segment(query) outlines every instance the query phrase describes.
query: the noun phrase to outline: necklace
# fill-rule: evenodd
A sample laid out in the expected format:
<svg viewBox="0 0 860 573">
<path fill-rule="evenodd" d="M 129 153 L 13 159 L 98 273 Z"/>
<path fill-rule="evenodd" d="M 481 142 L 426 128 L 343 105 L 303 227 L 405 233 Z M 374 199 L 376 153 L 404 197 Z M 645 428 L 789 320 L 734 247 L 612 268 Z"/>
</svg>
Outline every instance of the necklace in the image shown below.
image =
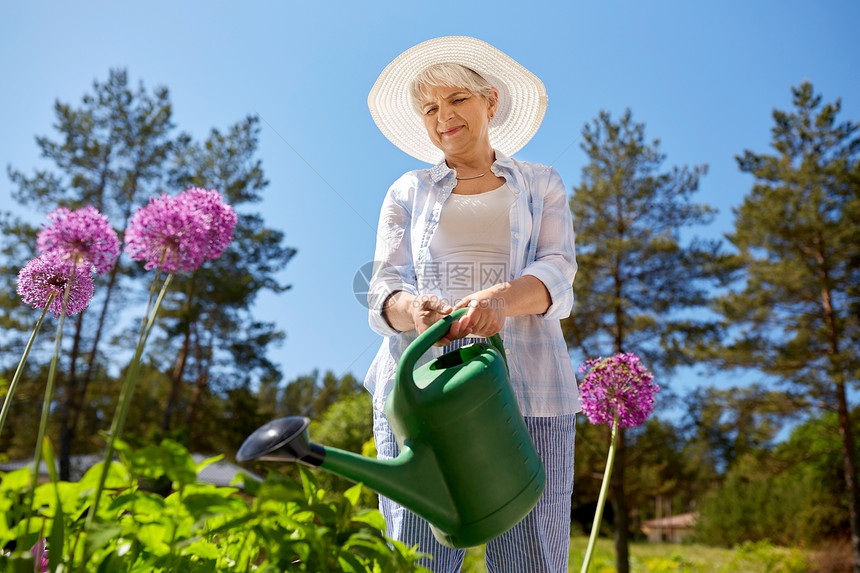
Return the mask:
<svg viewBox="0 0 860 573">
<path fill-rule="evenodd" d="M 456 177 L 457 180 L 470 180 L 480 178 L 487 174 L 490 170 L 489 169 L 483 173 L 479 175 L 467 177 Z"/>
</svg>

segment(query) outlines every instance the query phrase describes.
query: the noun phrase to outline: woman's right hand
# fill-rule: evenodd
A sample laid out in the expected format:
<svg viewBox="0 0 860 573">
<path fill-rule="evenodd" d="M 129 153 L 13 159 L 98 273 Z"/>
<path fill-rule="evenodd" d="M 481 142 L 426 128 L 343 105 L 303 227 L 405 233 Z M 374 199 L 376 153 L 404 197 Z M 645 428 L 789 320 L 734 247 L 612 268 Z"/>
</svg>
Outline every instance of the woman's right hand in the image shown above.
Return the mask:
<svg viewBox="0 0 860 573">
<path fill-rule="evenodd" d="M 416 332 L 420 335 L 431 326 L 453 311 L 453 308 L 442 300 L 434 295 L 425 294 L 414 298 L 412 302 L 412 318 Z M 460 333 L 453 333 L 450 331 L 434 345 L 439 346 L 449 345 L 451 341 L 466 335 L 456 336 Z"/>
</svg>

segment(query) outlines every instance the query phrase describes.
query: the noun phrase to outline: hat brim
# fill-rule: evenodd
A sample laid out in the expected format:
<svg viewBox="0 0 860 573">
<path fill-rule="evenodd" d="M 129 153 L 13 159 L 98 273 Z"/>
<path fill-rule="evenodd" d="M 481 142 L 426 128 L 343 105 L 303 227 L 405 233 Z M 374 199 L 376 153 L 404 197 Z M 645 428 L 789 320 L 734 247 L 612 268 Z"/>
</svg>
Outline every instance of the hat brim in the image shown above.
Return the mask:
<svg viewBox="0 0 860 573">
<path fill-rule="evenodd" d="M 547 104 L 547 96 L 543 83 L 532 73 L 504 53 L 487 43 L 470 37 L 451 36 L 428 40 L 405 51 L 392 61 L 379 76 L 368 96 L 368 105 L 374 121 L 384 135 L 401 150 L 422 161 L 435 165 L 444 158 L 443 152 L 432 143 L 419 116 L 413 107 L 410 97 L 410 85 L 414 78 L 425 69 L 438 63 L 456 63 L 471 69 L 482 76 L 499 91 L 499 106 L 488 126 L 490 144 L 508 157 L 522 148 L 535 134 L 543 119 Z"/>
</svg>

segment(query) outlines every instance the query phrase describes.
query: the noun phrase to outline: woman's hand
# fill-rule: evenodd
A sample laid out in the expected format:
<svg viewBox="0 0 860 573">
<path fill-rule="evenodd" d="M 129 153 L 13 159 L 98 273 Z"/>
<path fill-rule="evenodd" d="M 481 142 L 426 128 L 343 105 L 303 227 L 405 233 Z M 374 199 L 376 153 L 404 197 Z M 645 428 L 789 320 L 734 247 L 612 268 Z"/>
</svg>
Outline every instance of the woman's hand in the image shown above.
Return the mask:
<svg viewBox="0 0 860 573">
<path fill-rule="evenodd" d="M 395 292 L 386 301 L 383 315 L 392 327 L 400 331 L 416 330 L 418 335 L 457 308 L 471 307 L 466 314 L 452 323 L 447 334 L 435 344 L 441 347 L 466 336 L 489 337 L 502 331 L 507 317 L 545 313 L 552 302 L 548 291 L 542 282 L 534 276 L 527 275 L 508 282 L 498 284 L 465 297 L 453 308 L 438 297 L 428 294 L 416 296 L 402 291 Z"/>
<path fill-rule="evenodd" d="M 497 294 L 494 289 L 488 289 L 484 291 L 480 291 L 466 297 L 456 305 L 455 310 L 460 308 L 469 307 L 469 311 L 457 321 L 453 322 L 447 337 L 453 340 L 470 335 L 487 338 L 503 330 L 507 314 L 506 309 L 505 299 Z"/>
<path fill-rule="evenodd" d="M 452 307 L 434 295 L 421 295 L 414 298 L 412 302 L 412 318 L 415 329 L 419 335 L 425 331 L 431 326 L 453 311 Z M 450 332 L 437 342 L 435 346 L 443 346 L 448 344 L 456 338 L 451 338 Z"/>
</svg>

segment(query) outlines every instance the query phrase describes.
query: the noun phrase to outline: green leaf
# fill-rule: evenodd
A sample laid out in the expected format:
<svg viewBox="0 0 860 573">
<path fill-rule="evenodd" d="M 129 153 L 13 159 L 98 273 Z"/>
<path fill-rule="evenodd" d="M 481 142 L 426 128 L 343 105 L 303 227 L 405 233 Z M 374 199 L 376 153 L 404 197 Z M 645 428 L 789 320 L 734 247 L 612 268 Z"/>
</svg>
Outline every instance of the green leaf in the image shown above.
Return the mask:
<svg viewBox="0 0 860 573">
<path fill-rule="evenodd" d="M 167 534 L 167 530 L 165 526 L 161 524 L 144 524 L 135 531 L 135 536 L 141 543 L 144 547 L 155 555 L 160 556 L 166 555 L 170 552 L 170 548 L 166 540 Z"/>
<path fill-rule="evenodd" d="M 315 476 L 308 470 L 300 465 L 298 467 L 301 478 L 303 490 L 309 503 L 316 499 L 321 499 L 323 492 L 319 488 L 319 483 Z"/>
<path fill-rule="evenodd" d="M 253 514 L 246 514 L 233 519 L 213 528 L 207 530 L 207 535 L 212 536 L 227 534 L 234 530 L 241 531 L 248 522 L 256 518 L 257 516 Z M 182 547 L 194 541 L 199 537 L 191 537 L 176 544 L 177 547 Z"/>
<path fill-rule="evenodd" d="M 384 531 L 386 526 L 384 517 L 377 509 L 369 509 L 360 512 L 352 516 L 352 520 L 355 521 L 367 524 L 377 530 Z"/>
<path fill-rule="evenodd" d="M 223 454 L 221 454 L 203 460 L 198 464 L 196 464 L 195 469 L 197 474 L 203 469 L 208 466 L 221 460 L 225 457 Z"/>
<path fill-rule="evenodd" d="M 362 490 L 362 484 L 359 483 L 351 487 L 344 493 L 344 497 L 349 501 L 351 506 L 355 506 L 359 500 Z"/>
<path fill-rule="evenodd" d="M 30 477 L 30 472 L 28 468 L 23 468 L 5 474 L 0 482 L 0 491 L 5 491 L 20 492 L 29 489 Z"/>
<path fill-rule="evenodd" d="M 131 475 L 125 466 L 118 462 L 111 462 L 105 482 L 105 489 L 123 489 L 131 485 Z M 91 488 L 93 492 L 97 487 L 104 462 L 99 462 L 90 468 L 84 475 L 79 483 L 82 488 Z"/>
<path fill-rule="evenodd" d="M 357 556 L 349 553 L 341 552 L 338 556 L 338 561 L 341 566 L 344 573 L 356 573 L 360 572 L 363 573 L 368 570 L 366 567 Z"/>
<path fill-rule="evenodd" d="M 180 488 L 196 482 L 197 470 L 193 460 L 187 450 L 180 444 L 174 441 L 165 439 L 158 445 L 149 445 L 130 454 L 129 459 L 133 471 L 139 476 L 148 478 L 157 479 L 165 475 Z"/>
<path fill-rule="evenodd" d="M 48 541 L 49 553 L 49 572 L 55 573 L 58 566 L 62 563 L 63 559 L 65 536 L 65 521 L 61 503 L 58 500 Z"/>
<path fill-rule="evenodd" d="M 108 508 L 112 511 L 118 511 L 124 509 L 132 513 L 136 516 L 148 516 L 159 517 L 164 510 L 166 504 L 164 498 L 159 495 L 137 490 L 132 492 L 128 492 L 118 495 L 112 502 Z"/>
<path fill-rule="evenodd" d="M 97 523 L 86 533 L 86 555 L 92 555 L 97 551 L 107 545 L 122 532 L 122 528 L 116 524 Z"/>
<path fill-rule="evenodd" d="M 45 436 L 43 439 L 42 448 L 42 458 L 44 459 L 48 469 L 51 482 L 56 485 L 59 480 L 54 452 L 49 437 Z"/>
<path fill-rule="evenodd" d="M 242 471 L 236 473 L 236 475 L 231 482 L 231 485 L 236 485 L 241 484 L 244 491 L 247 495 L 254 497 L 258 495 L 262 482 L 256 479 L 249 474 Z"/>
<path fill-rule="evenodd" d="M 193 555 L 195 558 L 200 559 L 216 560 L 221 555 L 221 551 L 218 545 L 207 541 L 199 540 L 188 545 L 182 552 L 185 555 Z"/>
<path fill-rule="evenodd" d="M 259 486 L 258 497 L 261 501 L 271 500 L 276 501 L 287 502 L 304 500 L 305 496 L 303 491 L 296 483 L 276 474 L 270 474 L 266 481 Z"/>
<path fill-rule="evenodd" d="M 187 510 L 193 517 L 198 518 L 204 515 L 210 515 L 219 513 L 226 510 L 232 509 L 232 503 L 221 495 L 209 493 L 198 493 L 183 496 L 181 501 Z"/>
<path fill-rule="evenodd" d="M 343 550 L 357 553 L 367 558 L 385 562 L 384 561 L 391 559 L 391 550 L 384 538 L 370 535 L 368 532 L 359 532 L 351 536 L 343 546 Z"/>
</svg>

